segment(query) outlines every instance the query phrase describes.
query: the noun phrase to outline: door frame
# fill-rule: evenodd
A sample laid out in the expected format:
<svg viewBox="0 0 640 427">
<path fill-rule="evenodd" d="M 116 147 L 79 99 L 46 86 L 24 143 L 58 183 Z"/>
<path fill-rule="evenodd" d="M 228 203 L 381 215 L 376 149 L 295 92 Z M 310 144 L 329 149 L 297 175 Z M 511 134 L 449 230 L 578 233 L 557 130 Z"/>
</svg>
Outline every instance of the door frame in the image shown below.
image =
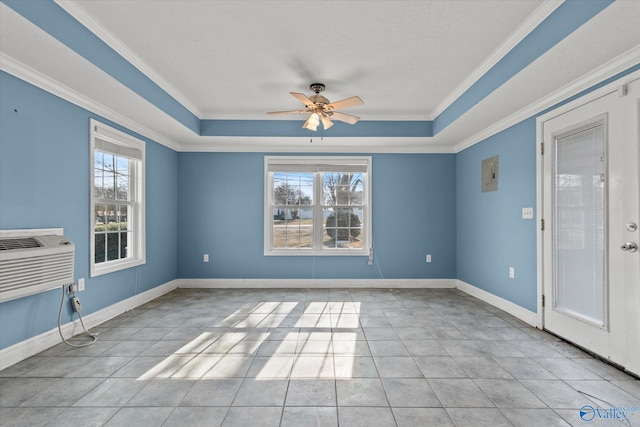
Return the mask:
<svg viewBox="0 0 640 427">
<path fill-rule="evenodd" d="M 542 228 L 544 219 L 544 207 L 543 180 L 544 174 L 543 149 L 552 149 L 549 144 L 543 148 L 544 137 L 543 126 L 545 122 L 612 93 L 619 92 L 622 96 L 622 91 L 626 90 L 625 86 L 634 81 L 640 79 L 640 71 L 635 71 L 576 99 L 566 103 L 536 118 L 536 209 L 537 231 L 536 235 L 537 255 L 537 325 L 540 329 L 544 329 L 545 324 L 543 304 L 544 288 L 544 232 Z M 548 231 L 550 225 L 548 221 L 546 228 Z"/>
</svg>

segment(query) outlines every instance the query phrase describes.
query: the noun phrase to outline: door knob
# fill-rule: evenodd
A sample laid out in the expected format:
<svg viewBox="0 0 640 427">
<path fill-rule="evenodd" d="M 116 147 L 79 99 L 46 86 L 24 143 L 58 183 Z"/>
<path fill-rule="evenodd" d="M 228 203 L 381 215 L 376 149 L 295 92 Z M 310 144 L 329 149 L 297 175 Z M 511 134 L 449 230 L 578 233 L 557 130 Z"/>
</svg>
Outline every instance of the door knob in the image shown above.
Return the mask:
<svg viewBox="0 0 640 427">
<path fill-rule="evenodd" d="M 628 242 L 621 245 L 621 249 L 624 251 L 632 252 L 636 252 L 638 248 L 637 244 L 633 242 Z"/>
</svg>

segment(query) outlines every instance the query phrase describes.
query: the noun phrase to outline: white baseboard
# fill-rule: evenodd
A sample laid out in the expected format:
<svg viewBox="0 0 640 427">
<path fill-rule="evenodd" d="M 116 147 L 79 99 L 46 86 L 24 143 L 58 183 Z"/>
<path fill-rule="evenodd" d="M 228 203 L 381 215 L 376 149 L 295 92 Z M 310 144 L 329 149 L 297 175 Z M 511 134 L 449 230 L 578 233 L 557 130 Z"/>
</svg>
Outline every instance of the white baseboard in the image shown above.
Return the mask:
<svg viewBox="0 0 640 427">
<path fill-rule="evenodd" d="M 292 288 L 296 289 L 329 288 L 456 288 L 456 279 L 178 279 L 178 288 L 209 288 L 213 289 L 236 288 Z"/>
<path fill-rule="evenodd" d="M 516 304 L 465 282 L 460 280 L 456 280 L 457 284 L 457 289 L 496 307 L 533 326 L 541 329 L 540 317 L 535 313 Z"/>
<path fill-rule="evenodd" d="M 83 317 L 84 325 L 89 329 L 98 325 L 129 310 L 133 309 L 177 288 L 177 280 L 174 280 L 134 296 L 126 299 Z M 62 342 L 57 327 L 55 328 L 0 350 L 0 370 L 2 370 Z M 78 334 L 83 330 L 78 319 L 60 326 L 64 337 L 70 337 Z"/>
</svg>

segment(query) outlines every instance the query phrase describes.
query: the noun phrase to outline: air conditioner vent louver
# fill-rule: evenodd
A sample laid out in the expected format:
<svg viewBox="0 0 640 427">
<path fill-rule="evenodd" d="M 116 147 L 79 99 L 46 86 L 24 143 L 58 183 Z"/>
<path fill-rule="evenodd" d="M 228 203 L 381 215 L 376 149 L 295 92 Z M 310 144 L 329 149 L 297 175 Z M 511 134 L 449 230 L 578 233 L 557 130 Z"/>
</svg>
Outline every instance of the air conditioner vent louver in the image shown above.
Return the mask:
<svg viewBox="0 0 640 427">
<path fill-rule="evenodd" d="M 29 237 L 24 238 L 4 239 L 0 239 L 0 250 L 4 250 L 23 249 L 40 247 L 42 246 L 36 239 Z"/>
<path fill-rule="evenodd" d="M 74 245 L 61 235 L 43 235 L 6 238 L 0 238 L 0 302 L 18 298 L 46 291 L 73 282 L 74 264 Z"/>
</svg>

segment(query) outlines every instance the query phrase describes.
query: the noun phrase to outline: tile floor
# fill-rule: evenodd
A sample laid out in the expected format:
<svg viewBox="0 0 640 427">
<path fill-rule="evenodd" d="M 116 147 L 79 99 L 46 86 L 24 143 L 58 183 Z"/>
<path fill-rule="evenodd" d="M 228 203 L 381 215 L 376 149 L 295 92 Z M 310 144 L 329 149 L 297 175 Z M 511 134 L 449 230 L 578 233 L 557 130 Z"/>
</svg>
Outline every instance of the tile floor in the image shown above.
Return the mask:
<svg viewBox="0 0 640 427">
<path fill-rule="evenodd" d="M 5 426 L 221 426 L 504 426 L 549 426 L 586 425 L 578 409 L 586 405 L 596 408 L 640 407 L 640 382 L 579 350 L 457 290 L 434 289 L 216 290 L 181 289 L 170 293 L 92 329 L 100 335 L 94 345 L 77 350 L 61 344 L 0 372 L 0 425 Z M 595 417 L 590 425 L 640 425 L 640 412 L 627 412 L 626 422 Z"/>
</svg>

